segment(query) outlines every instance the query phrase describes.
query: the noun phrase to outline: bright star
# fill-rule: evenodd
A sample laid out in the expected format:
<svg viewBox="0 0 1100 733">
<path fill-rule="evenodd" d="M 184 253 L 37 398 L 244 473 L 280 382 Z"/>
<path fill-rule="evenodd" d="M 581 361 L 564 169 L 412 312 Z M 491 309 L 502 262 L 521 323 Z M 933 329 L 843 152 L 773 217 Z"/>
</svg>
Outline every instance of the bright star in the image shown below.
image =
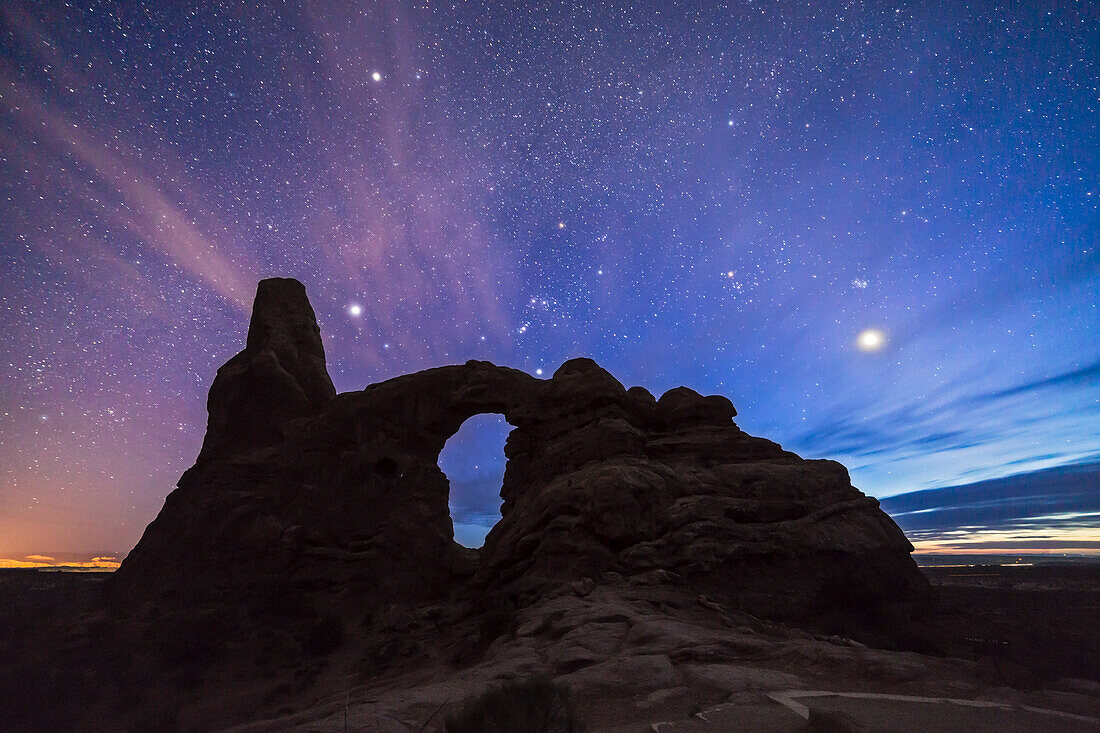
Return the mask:
<svg viewBox="0 0 1100 733">
<path fill-rule="evenodd" d="M 362 312 L 362 307 L 358 304 L 351 304 L 347 309 L 348 313 L 353 317 L 357 317 L 361 316 Z"/>
<path fill-rule="evenodd" d="M 374 71 L 371 75 L 372 80 L 379 83 L 382 79 L 382 74 L 378 71 Z"/>
<path fill-rule="evenodd" d="M 880 350 L 885 344 L 886 340 L 886 335 L 880 330 L 872 328 L 863 331 L 858 335 L 856 343 L 859 349 L 866 352 L 871 352 Z"/>
</svg>

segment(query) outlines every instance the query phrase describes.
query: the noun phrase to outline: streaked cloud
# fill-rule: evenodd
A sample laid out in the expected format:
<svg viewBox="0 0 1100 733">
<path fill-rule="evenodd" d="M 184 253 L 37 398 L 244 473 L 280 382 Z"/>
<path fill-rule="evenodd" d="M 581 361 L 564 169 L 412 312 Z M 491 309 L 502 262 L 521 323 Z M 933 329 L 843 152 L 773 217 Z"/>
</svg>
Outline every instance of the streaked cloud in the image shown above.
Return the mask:
<svg viewBox="0 0 1100 733">
<path fill-rule="evenodd" d="M 224 247 L 213 233 L 202 230 L 196 222 L 197 212 L 190 211 L 172 195 L 180 191 L 180 184 L 160 179 L 155 172 L 166 168 L 164 162 L 156 168 L 143 161 L 141 154 L 116 138 L 111 140 L 53 107 L 47 92 L 34 86 L 5 65 L 0 64 L 0 100 L 8 114 L 20 123 L 23 134 L 38 144 L 21 146 L 24 156 L 35 156 L 29 163 L 37 168 L 48 168 L 60 164 L 77 209 L 71 212 L 74 219 L 89 211 L 105 220 L 109 227 L 128 231 L 152 251 L 160 254 L 182 271 L 244 310 L 248 310 L 254 290 L 254 276 L 225 255 Z M 48 248 L 67 248 L 67 242 L 41 242 Z M 104 254 L 104 260 L 114 259 L 114 253 L 108 249 Z"/>
<path fill-rule="evenodd" d="M 1100 554 L 1100 462 L 1059 467 L 958 486 L 902 494 L 882 500 L 881 505 L 902 528 L 919 553 L 1047 553 Z"/>
</svg>

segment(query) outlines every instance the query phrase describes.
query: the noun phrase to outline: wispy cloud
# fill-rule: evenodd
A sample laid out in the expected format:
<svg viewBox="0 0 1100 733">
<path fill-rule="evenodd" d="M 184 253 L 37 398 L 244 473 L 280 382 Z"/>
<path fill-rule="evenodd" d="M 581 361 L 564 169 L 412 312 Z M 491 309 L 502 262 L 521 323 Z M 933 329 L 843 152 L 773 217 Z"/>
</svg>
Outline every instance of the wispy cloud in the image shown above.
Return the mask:
<svg viewBox="0 0 1100 733">
<path fill-rule="evenodd" d="M 38 131 L 55 158 L 71 168 L 72 178 L 83 182 L 74 191 L 84 205 L 134 235 L 149 248 L 163 255 L 182 271 L 198 280 L 245 311 L 250 305 L 253 288 L 252 279 L 221 254 L 215 240 L 196 226 L 187 212 L 142 168 L 126 161 L 118 152 L 112 152 L 108 143 L 68 121 L 58 113 L 51 113 L 22 93 L 9 91 L 3 98 L 13 102 L 10 107 L 25 122 L 27 129 Z M 117 195 L 107 194 L 86 182 L 88 176 Z M 14 87 L 14 81 L 0 73 L 0 81 Z M 115 260 L 114 253 L 107 251 L 104 261 Z"/>
<path fill-rule="evenodd" d="M 881 505 L 902 528 L 920 552 L 1045 551 L 1100 552 L 1100 463 L 1088 463 L 1058 467 L 964 485 L 908 493 L 883 499 Z"/>
<path fill-rule="evenodd" d="M 1064 372 L 1053 376 L 1024 383 L 1008 388 L 986 392 L 970 398 L 970 402 L 992 402 L 1018 395 L 1035 392 L 1058 387 L 1100 384 L 1100 360 L 1084 367 Z"/>
<path fill-rule="evenodd" d="M 924 486 L 942 486 L 970 478 L 996 477 L 1024 469 L 1085 461 L 1097 453 L 1100 441 L 1093 417 L 1100 394 L 1100 362 L 1093 362 L 1038 377 L 1012 380 L 1003 374 L 991 375 L 961 367 L 948 377 L 928 382 L 922 391 L 901 391 L 872 400 L 851 395 L 805 429 L 782 442 L 805 456 L 834 458 L 848 464 L 857 483 L 879 496 Z M 990 388 L 999 381 L 1003 386 Z"/>
</svg>

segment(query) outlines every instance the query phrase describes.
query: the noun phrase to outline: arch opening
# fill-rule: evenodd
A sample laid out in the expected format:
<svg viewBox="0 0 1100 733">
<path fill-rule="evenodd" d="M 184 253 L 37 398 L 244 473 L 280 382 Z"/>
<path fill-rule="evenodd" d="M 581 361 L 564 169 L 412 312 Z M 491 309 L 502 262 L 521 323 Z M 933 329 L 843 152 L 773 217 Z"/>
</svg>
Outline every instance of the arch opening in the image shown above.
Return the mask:
<svg viewBox="0 0 1100 733">
<path fill-rule="evenodd" d="M 487 533 L 501 518 L 500 508 L 502 502 L 500 495 L 506 462 L 504 447 L 508 435 L 513 428 L 501 414 L 488 413 L 473 416 L 464 421 L 457 432 L 448 439 L 439 456 L 438 465 L 449 481 L 448 505 L 457 543 L 468 548 L 481 548 Z"/>
</svg>

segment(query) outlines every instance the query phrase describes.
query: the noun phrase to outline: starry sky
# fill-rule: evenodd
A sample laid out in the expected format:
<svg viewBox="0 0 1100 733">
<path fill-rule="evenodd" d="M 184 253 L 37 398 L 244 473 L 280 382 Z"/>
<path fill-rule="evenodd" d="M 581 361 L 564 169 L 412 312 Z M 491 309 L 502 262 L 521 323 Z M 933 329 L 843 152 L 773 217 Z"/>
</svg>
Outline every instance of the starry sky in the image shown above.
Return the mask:
<svg viewBox="0 0 1100 733">
<path fill-rule="evenodd" d="M 205 426 L 205 396 L 217 367 L 242 348 L 256 280 L 277 274 L 302 279 L 316 308 L 336 389 L 346 391 L 406 372 L 478 358 L 549 376 L 567 357 L 591 356 L 625 383 L 660 392 L 680 384 L 733 399 L 741 428 L 802 454 L 844 461 L 858 487 L 879 498 L 1100 458 L 1100 259 L 1097 254 L 1100 193 L 1100 8 L 1091 2 L 952 3 L 858 2 L 495 2 L 185 3 L 13 1 L 0 9 L 0 556 L 55 552 L 126 553 L 198 452 Z M 506 425 L 477 417 L 484 430 L 456 435 L 443 459 L 463 536 L 492 521 Z"/>
</svg>

